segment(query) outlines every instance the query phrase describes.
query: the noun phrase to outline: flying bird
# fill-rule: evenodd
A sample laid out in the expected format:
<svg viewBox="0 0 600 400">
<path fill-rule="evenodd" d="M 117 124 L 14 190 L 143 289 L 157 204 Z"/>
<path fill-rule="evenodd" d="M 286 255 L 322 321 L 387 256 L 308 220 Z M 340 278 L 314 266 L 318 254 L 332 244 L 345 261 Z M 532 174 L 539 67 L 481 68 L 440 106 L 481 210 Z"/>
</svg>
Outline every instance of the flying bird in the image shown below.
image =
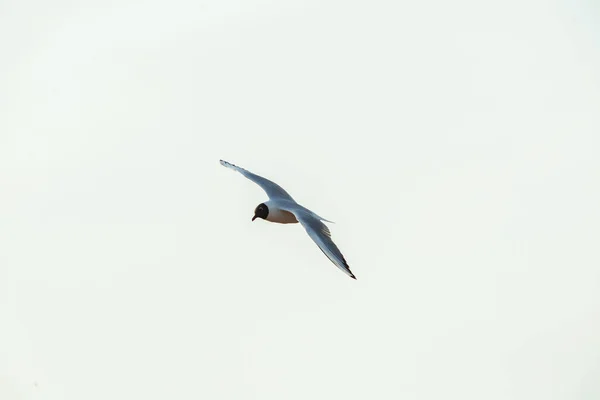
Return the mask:
<svg viewBox="0 0 600 400">
<path fill-rule="evenodd" d="M 300 223 L 305 229 L 307 233 L 331 262 L 351 278 L 356 279 L 355 275 L 351 271 L 344 257 L 331 238 L 331 234 L 328 228 L 322 221 L 331 222 L 319 216 L 313 212 L 299 204 L 281 187 L 275 183 L 269 180 L 228 162 L 220 160 L 221 165 L 233 169 L 260 186 L 266 193 L 269 198 L 269 200 L 258 205 L 255 209 L 252 221 L 259 218 L 272 222 L 285 224 L 292 223 Z"/>
</svg>

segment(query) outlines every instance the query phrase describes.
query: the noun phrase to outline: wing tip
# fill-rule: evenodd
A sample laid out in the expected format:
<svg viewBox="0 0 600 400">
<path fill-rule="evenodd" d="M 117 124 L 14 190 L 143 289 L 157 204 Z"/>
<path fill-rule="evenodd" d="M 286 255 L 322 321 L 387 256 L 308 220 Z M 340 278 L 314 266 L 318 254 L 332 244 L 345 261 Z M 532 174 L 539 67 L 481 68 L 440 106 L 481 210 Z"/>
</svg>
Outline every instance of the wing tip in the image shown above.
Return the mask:
<svg viewBox="0 0 600 400">
<path fill-rule="evenodd" d="M 342 259 L 343 265 L 347 273 L 352 279 L 357 280 L 356 276 L 354 275 L 350 269 L 350 268 L 344 256 L 342 254 Z"/>
<path fill-rule="evenodd" d="M 239 167 L 234 164 L 231 163 L 221 159 L 219 160 L 221 165 L 228 168 L 239 171 L 243 169 Z"/>
<path fill-rule="evenodd" d="M 349 265 L 347 263 L 344 258 L 344 266 L 349 275 L 352 279 L 357 280 L 356 276 L 354 275 L 350 269 Z"/>
</svg>

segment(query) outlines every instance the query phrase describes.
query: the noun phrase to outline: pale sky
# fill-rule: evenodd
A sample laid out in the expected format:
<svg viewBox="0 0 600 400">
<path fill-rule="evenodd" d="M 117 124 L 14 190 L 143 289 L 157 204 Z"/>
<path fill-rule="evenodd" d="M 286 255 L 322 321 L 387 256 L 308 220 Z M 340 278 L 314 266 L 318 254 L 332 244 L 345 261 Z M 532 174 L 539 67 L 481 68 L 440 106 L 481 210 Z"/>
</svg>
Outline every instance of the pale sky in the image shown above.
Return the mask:
<svg viewBox="0 0 600 400">
<path fill-rule="evenodd" d="M 600 10 L 592 1 L 360 1 L 320 0 L 28 1 L 4 0 L 0 5 L 0 313 L 0 400 L 250 399 L 589 400 L 600 398 Z M 267 198 L 259 187 L 218 163 L 221 158 L 276 181 L 301 203 L 333 222 L 332 235 L 359 280 L 353 281 L 329 262 L 300 226 L 250 221 L 255 207 Z"/>
</svg>

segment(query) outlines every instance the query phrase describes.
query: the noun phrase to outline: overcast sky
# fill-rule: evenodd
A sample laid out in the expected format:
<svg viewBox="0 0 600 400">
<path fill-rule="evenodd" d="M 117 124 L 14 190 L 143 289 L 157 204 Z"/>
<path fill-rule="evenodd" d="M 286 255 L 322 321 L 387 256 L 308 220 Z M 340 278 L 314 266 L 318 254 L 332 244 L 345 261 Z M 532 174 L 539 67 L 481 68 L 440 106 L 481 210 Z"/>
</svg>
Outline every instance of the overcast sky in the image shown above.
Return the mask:
<svg viewBox="0 0 600 400">
<path fill-rule="evenodd" d="M 361 1 L 319 0 L 29 1 L 3 0 L 0 4 L 0 364 L 0 400 L 213 399 L 487 399 L 599 399 L 600 393 L 600 8 L 594 1 Z M 250 221 L 255 207 L 267 198 L 258 186 L 219 164 L 221 158 L 276 181 L 301 203 L 331 221 L 332 235 L 359 280 L 353 281 L 329 262 L 300 226 Z"/>
</svg>

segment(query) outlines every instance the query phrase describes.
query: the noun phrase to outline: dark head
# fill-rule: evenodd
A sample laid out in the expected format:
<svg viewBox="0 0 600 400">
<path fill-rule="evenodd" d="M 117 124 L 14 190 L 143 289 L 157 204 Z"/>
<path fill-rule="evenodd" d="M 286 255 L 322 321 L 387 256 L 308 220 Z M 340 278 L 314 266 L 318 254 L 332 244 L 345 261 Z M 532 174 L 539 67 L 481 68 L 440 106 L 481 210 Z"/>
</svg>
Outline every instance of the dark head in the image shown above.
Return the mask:
<svg viewBox="0 0 600 400">
<path fill-rule="evenodd" d="M 259 218 L 266 219 L 268 215 L 269 211 L 268 207 L 263 203 L 262 203 L 257 206 L 255 210 L 255 214 L 251 221 L 253 221 L 257 218 Z"/>
</svg>

